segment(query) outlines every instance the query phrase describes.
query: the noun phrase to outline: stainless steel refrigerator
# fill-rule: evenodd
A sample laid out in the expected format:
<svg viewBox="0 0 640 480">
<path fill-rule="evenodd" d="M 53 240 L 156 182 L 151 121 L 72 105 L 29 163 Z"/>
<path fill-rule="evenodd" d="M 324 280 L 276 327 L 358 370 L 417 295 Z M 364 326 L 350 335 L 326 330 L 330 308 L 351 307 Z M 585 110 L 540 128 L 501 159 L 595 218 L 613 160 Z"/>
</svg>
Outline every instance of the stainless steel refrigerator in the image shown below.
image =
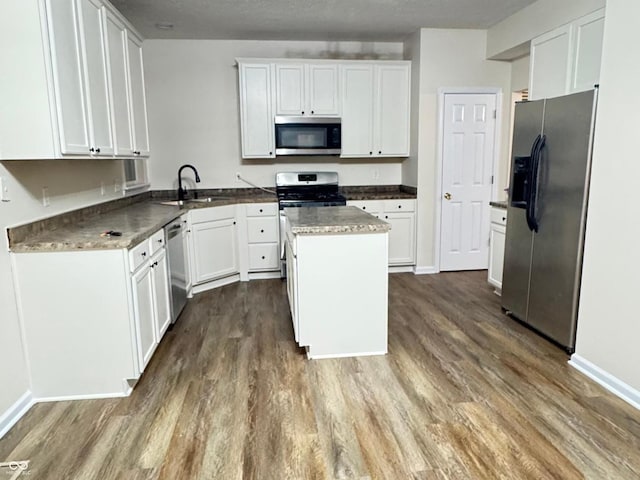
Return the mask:
<svg viewBox="0 0 640 480">
<path fill-rule="evenodd" d="M 512 161 L 508 208 L 502 294 L 502 305 L 507 313 L 528 325 L 571 353 L 574 349 L 583 254 L 583 250 L 597 94 L 595 90 L 549 99 L 517 103 L 515 108 Z"/>
</svg>

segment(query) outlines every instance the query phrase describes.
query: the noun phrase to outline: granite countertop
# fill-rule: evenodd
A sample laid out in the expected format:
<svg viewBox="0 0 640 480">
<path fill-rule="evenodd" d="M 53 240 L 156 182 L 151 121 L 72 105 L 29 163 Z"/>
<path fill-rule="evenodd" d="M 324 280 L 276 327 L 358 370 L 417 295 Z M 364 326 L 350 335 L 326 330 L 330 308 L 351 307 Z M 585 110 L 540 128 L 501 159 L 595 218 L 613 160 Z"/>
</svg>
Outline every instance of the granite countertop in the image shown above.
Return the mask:
<svg viewBox="0 0 640 480">
<path fill-rule="evenodd" d="M 196 202 L 188 201 L 181 205 L 167 205 L 166 202 L 175 198 L 175 191 L 154 191 L 65 213 L 28 224 L 8 229 L 10 251 L 17 253 L 32 252 L 116 249 L 130 248 L 138 244 L 172 221 L 191 209 L 246 203 L 277 202 L 276 196 L 254 189 L 230 189 L 226 190 L 206 190 L 197 192 L 200 199 L 210 198 L 211 201 Z M 122 232 L 121 236 L 100 236 L 105 231 L 113 231 Z"/>
<path fill-rule="evenodd" d="M 338 206 L 336 207 L 310 207 L 288 208 L 284 209 L 292 234 L 319 234 L 387 232 L 392 228 L 389 224 L 353 206 Z"/>
<path fill-rule="evenodd" d="M 383 185 L 381 186 L 348 186 L 340 187 L 341 193 L 345 196 L 347 200 L 353 200 L 357 201 L 366 200 L 406 199 L 417 199 L 417 188 L 401 185 Z"/>
<path fill-rule="evenodd" d="M 206 189 L 188 192 L 190 196 L 197 195 L 199 201 L 187 201 L 183 205 L 169 204 L 176 196 L 175 190 L 157 190 L 76 210 L 8 229 L 9 245 L 12 252 L 31 252 L 118 249 L 130 248 L 136 245 L 188 210 L 193 209 L 237 204 L 278 202 L 276 195 L 254 188 Z M 322 207 L 323 212 L 299 216 L 299 224 L 295 233 L 341 233 L 389 231 L 390 225 L 354 207 Z M 383 186 L 342 187 L 341 192 L 350 200 L 377 200 L 403 198 L 416 198 L 416 190 L 409 187 L 399 185 Z M 122 232 L 121 236 L 100 236 L 105 231 Z M 330 211 L 335 209 L 348 209 L 343 211 Z M 310 210 L 305 208 L 292 210 Z"/>
<path fill-rule="evenodd" d="M 19 253 L 25 252 L 85 250 L 131 248 L 145 239 L 182 214 L 181 209 L 176 206 L 167 206 L 148 201 L 145 201 L 84 219 L 52 229 L 42 231 L 28 236 L 23 240 L 10 246 L 11 251 Z M 101 233 L 111 230 L 121 232 L 122 236 L 101 236 Z"/>
<path fill-rule="evenodd" d="M 491 201 L 490 204 L 490 206 L 500 208 L 506 209 L 508 205 L 507 202 L 508 201 Z"/>
</svg>

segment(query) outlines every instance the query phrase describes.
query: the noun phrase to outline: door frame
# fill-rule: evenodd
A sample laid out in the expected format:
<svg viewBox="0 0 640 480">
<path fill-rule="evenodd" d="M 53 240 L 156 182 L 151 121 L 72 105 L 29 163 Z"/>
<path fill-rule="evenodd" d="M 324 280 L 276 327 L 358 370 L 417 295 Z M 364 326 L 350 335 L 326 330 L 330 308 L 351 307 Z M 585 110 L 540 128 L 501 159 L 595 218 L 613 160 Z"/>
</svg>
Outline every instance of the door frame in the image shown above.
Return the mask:
<svg viewBox="0 0 640 480">
<path fill-rule="evenodd" d="M 461 94 L 481 94 L 496 95 L 496 121 L 494 133 L 494 150 L 492 166 L 493 180 L 491 194 L 492 199 L 497 198 L 497 187 L 496 174 L 498 170 L 500 154 L 499 149 L 501 144 L 502 128 L 502 115 L 503 95 L 502 88 L 498 87 L 441 87 L 437 89 L 438 103 L 438 115 L 436 163 L 435 208 L 436 215 L 434 233 L 435 256 L 434 260 L 435 266 L 435 273 L 440 273 L 441 257 L 442 204 L 443 181 L 442 177 L 444 158 L 444 107 L 446 95 Z M 487 222 L 491 221 L 487 217 Z"/>
</svg>

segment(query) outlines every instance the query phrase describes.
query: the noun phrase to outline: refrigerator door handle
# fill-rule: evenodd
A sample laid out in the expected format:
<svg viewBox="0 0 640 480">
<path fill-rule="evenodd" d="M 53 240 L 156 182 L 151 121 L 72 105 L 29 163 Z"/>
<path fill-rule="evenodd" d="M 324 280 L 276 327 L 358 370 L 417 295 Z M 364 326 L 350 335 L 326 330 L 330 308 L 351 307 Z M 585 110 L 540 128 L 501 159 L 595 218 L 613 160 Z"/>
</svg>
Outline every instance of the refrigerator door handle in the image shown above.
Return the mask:
<svg viewBox="0 0 640 480">
<path fill-rule="evenodd" d="M 544 149 L 546 142 L 546 135 L 542 135 L 537 143 L 535 151 L 532 157 L 531 179 L 530 186 L 530 194 L 528 204 L 528 223 L 531 231 L 538 232 L 539 228 L 539 220 L 536 215 L 538 196 L 538 182 L 540 162 L 542 155 L 542 150 Z"/>
<path fill-rule="evenodd" d="M 529 230 L 534 231 L 534 221 L 531 208 L 533 189 L 532 190 L 535 161 L 535 158 L 541 138 L 541 134 L 538 134 L 532 145 L 530 155 L 528 173 L 526 181 L 525 202 L 525 217 Z"/>
</svg>

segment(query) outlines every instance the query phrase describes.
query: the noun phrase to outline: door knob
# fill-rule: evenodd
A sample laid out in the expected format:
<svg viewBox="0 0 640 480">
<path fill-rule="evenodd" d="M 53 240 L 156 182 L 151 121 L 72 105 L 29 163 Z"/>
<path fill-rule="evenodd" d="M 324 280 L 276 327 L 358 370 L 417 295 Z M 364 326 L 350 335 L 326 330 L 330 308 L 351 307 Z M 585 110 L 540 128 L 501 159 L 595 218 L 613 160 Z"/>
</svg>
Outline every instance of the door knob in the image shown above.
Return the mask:
<svg viewBox="0 0 640 480">
<path fill-rule="evenodd" d="M 444 198 L 447 200 L 450 200 L 452 197 L 452 195 L 448 192 L 444 194 Z"/>
</svg>

